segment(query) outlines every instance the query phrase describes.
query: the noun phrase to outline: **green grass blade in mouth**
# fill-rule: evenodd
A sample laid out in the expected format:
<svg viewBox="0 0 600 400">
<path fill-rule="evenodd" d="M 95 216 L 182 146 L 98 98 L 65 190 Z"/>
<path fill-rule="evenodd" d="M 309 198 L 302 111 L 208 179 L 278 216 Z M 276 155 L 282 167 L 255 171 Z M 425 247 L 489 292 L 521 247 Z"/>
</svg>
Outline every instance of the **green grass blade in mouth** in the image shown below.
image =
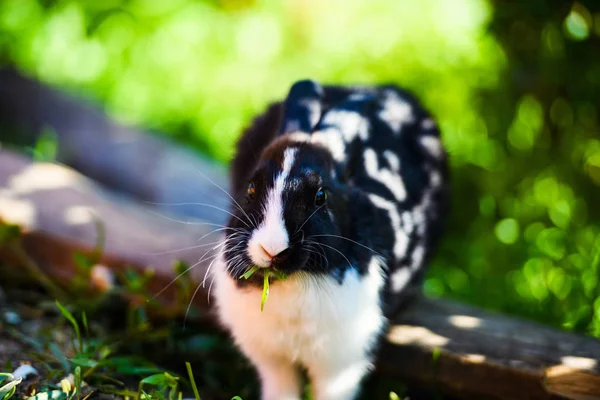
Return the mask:
<svg viewBox="0 0 600 400">
<path fill-rule="evenodd" d="M 241 278 L 248 279 L 261 267 L 258 266 L 253 266 L 253 267 L 241 276 Z"/>
<path fill-rule="evenodd" d="M 269 279 L 270 271 L 266 270 L 264 274 L 264 280 L 262 296 L 261 301 L 261 313 L 264 309 L 264 305 L 268 297 L 269 291 Z"/>
<path fill-rule="evenodd" d="M 278 280 L 284 280 L 288 278 L 287 274 L 283 272 L 269 269 L 265 267 L 264 271 L 263 290 L 261 300 L 261 313 L 264 309 L 264 305 L 268 297 L 269 293 L 269 280 L 270 276 L 274 276 Z M 253 266 L 252 268 L 242 275 L 241 274 L 240 279 L 248 279 L 256 273 L 260 268 L 259 266 Z"/>
</svg>

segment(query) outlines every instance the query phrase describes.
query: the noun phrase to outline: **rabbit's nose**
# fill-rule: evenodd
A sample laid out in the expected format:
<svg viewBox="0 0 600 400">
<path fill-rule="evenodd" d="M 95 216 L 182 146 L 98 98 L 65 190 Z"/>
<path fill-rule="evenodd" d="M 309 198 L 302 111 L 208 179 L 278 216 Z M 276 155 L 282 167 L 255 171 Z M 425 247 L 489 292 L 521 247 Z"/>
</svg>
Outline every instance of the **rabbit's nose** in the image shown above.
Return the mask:
<svg viewBox="0 0 600 400">
<path fill-rule="evenodd" d="M 274 262 L 283 260 L 287 255 L 289 248 L 286 248 L 280 251 L 276 254 L 273 254 L 273 251 L 268 250 L 261 244 L 259 244 L 259 249 L 263 252 L 265 256 Z"/>
<path fill-rule="evenodd" d="M 266 256 L 270 259 L 273 259 L 274 257 L 274 255 L 273 255 L 261 244 L 258 245 L 259 248 L 264 254 Z"/>
<path fill-rule="evenodd" d="M 289 245 L 287 232 L 283 226 L 271 225 L 272 226 L 262 227 L 253 232 L 247 244 L 247 252 L 253 264 L 263 267 L 267 267 L 271 265 L 271 260 L 287 249 Z"/>
</svg>

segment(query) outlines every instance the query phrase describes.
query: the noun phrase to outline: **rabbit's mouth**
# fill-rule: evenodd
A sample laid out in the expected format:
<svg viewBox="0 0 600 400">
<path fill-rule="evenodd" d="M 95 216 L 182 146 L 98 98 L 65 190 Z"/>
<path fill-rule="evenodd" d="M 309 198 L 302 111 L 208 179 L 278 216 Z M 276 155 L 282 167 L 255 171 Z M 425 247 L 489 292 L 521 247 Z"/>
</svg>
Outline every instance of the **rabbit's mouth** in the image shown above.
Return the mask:
<svg viewBox="0 0 600 400">
<path fill-rule="evenodd" d="M 291 246 L 285 253 L 273 258 L 268 266 L 262 266 L 250 263 L 240 272 L 234 278 L 238 280 L 241 285 L 248 284 L 253 286 L 262 287 L 265 274 L 268 274 L 273 281 L 287 279 L 287 277 L 300 272 L 308 272 L 316 267 L 316 260 L 311 256 L 311 252 L 298 246 Z"/>
</svg>

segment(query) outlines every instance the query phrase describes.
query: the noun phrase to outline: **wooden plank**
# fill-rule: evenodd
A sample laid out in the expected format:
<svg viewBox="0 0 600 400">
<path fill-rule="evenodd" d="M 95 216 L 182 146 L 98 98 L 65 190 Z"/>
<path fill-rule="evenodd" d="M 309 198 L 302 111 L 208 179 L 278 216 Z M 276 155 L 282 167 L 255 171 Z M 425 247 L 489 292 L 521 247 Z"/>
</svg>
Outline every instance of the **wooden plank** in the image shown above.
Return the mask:
<svg viewBox="0 0 600 400">
<path fill-rule="evenodd" d="M 492 313 L 473 307 L 443 299 L 418 298 L 394 320 L 379 357 L 378 372 L 392 377 L 438 387 L 443 391 L 467 399 L 553 399 L 566 398 L 580 400 L 600 399 L 600 342 L 595 339 L 557 330 L 519 319 Z M 186 225 L 156 215 L 151 209 L 110 193 L 79 174 L 63 166 L 47 164 L 36 164 L 25 158 L 5 150 L 0 150 L 0 218 L 5 221 L 16 222 L 24 227 L 23 241 L 27 252 L 41 268 L 57 282 L 65 282 L 74 272 L 72 253 L 76 250 L 93 251 L 97 234 L 95 224 L 86 215 L 85 210 L 91 209 L 102 221 L 108 239 L 101 263 L 116 271 L 128 264 L 142 271 L 149 264 L 156 270 L 152 290 L 163 288 L 174 276 L 172 265 L 177 257 L 193 264 L 205 252 L 202 247 L 176 253 L 154 254 L 197 245 L 197 239 L 210 231 L 211 227 L 190 224 Z M 195 303 L 201 309 L 208 309 L 206 288 L 201 289 Z M 197 281 L 203 277 L 209 262 L 202 262 L 193 272 Z M 215 212 L 206 222 L 221 224 L 223 216 Z M 0 256 L 14 262 L 14 255 L 2 248 Z"/>
</svg>

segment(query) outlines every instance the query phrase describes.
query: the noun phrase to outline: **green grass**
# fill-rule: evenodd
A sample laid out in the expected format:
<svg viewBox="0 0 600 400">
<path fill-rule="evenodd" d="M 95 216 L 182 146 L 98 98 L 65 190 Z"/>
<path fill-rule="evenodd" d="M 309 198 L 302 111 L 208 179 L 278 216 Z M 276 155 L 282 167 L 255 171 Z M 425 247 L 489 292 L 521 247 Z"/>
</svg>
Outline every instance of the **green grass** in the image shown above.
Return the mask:
<svg viewBox="0 0 600 400">
<path fill-rule="evenodd" d="M 175 332 L 168 329 L 153 338 L 147 328 L 142 324 L 135 328 L 130 327 L 124 332 L 110 332 L 103 329 L 94 321 L 88 321 L 94 328 L 92 332 L 83 327 L 84 313 L 75 314 L 60 302 L 56 302 L 56 315 L 48 317 L 47 326 L 33 334 L 12 326 L 8 331 L 10 336 L 21 341 L 25 349 L 25 359 L 37 366 L 44 378 L 36 384 L 35 389 L 25 388 L 18 393 L 20 398 L 70 400 L 83 400 L 98 393 L 137 400 L 177 400 L 192 393 L 195 399 L 200 400 L 200 391 L 194 378 L 191 363 L 179 358 L 180 354 L 174 352 L 172 356 L 182 361 L 170 361 L 166 363 L 173 367 L 166 369 L 152 360 L 152 358 L 170 357 L 168 350 L 161 355 L 145 356 L 142 349 L 152 347 L 161 348 L 158 342 L 174 340 Z M 8 371 L 0 375 L 0 400 L 7 400 L 15 395 L 22 380 L 13 380 L 12 374 Z M 210 347 L 216 343 L 219 337 L 188 335 L 192 338 L 214 341 L 192 359 L 211 351 Z M 215 388 L 223 384 L 214 382 L 218 376 L 202 376 L 203 389 L 211 391 L 206 379 L 211 380 Z M 58 334 L 68 336 L 70 340 L 63 342 L 53 339 Z M 148 335 L 145 344 L 140 340 L 144 335 Z M 11 367 L 15 362 L 24 360 L 15 360 L 4 367 Z M 183 367 L 187 368 L 187 378 L 183 373 Z M 63 377 L 72 374 L 71 380 Z M 229 355 L 228 360 L 236 360 Z M 242 381 L 248 380 L 242 376 Z"/>
<path fill-rule="evenodd" d="M 263 278 L 263 289 L 261 297 L 261 305 L 260 303 L 261 312 L 264 311 L 264 306 L 268 298 L 270 285 L 269 281 L 271 277 L 273 277 L 278 280 L 284 280 L 288 278 L 286 274 L 282 272 L 273 270 L 268 268 L 262 270 Z M 262 268 L 258 266 L 254 266 L 239 278 L 248 279 Z"/>
<path fill-rule="evenodd" d="M 19 315 L 14 311 L 22 308 L 39 310 L 30 321 L 18 316 L 16 324 L 0 315 L 0 325 L 10 338 L 20 343 L 23 349 L 13 356 L 0 354 L 0 360 L 9 356 L 0 379 L 0 400 L 5 400 L 16 395 L 20 398 L 82 400 L 100 394 L 137 400 L 175 400 L 191 393 L 198 400 L 201 392 L 223 396 L 238 395 L 242 398 L 256 391 L 252 368 L 240 356 L 226 337 L 213 327 L 195 326 L 185 329 L 181 318 L 156 323 L 149 316 L 160 308 L 147 287 L 151 274 L 139 274 L 127 269 L 119 278 L 119 285 L 107 293 L 91 293 L 88 286 L 90 269 L 101 254 L 101 247 L 97 246 L 99 250 L 90 255 L 74 254 L 74 260 L 78 267 L 68 291 L 60 291 L 61 297 L 51 301 L 52 291 L 38 291 L 48 279 L 37 266 L 32 265 L 27 278 L 18 278 L 6 273 L 16 269 L 0 265 L 1 275 L 6 277 L 1 288 L 9 294 L 10 304 L 0 304 L 0 310 L 7 308 L 12 315 Z M 22 361 L 30 362 L 38 368 L 41 378 L 34 384 L 24 385 L 10 375 L 13 366 Z M 5 240 L 0 245 L 23 251 L 19 240 L 20 232 L 0 223 L 0 234 L 5 231 Z M 181 310 L 188 306 L 191 282 L 184 277 L 176 282 L 181 290 L 178 309 Z M 139 300 L 135 302 L 124 302 L 124 296 L 136 296 Z M 176 262 L 175 270 L 185 269 L 185 265 Z M 192 364 L 200 370 L 192 371 Z M 226 360 L 234 364 L 230 365 L 221 361 Z"/>
</svg>

